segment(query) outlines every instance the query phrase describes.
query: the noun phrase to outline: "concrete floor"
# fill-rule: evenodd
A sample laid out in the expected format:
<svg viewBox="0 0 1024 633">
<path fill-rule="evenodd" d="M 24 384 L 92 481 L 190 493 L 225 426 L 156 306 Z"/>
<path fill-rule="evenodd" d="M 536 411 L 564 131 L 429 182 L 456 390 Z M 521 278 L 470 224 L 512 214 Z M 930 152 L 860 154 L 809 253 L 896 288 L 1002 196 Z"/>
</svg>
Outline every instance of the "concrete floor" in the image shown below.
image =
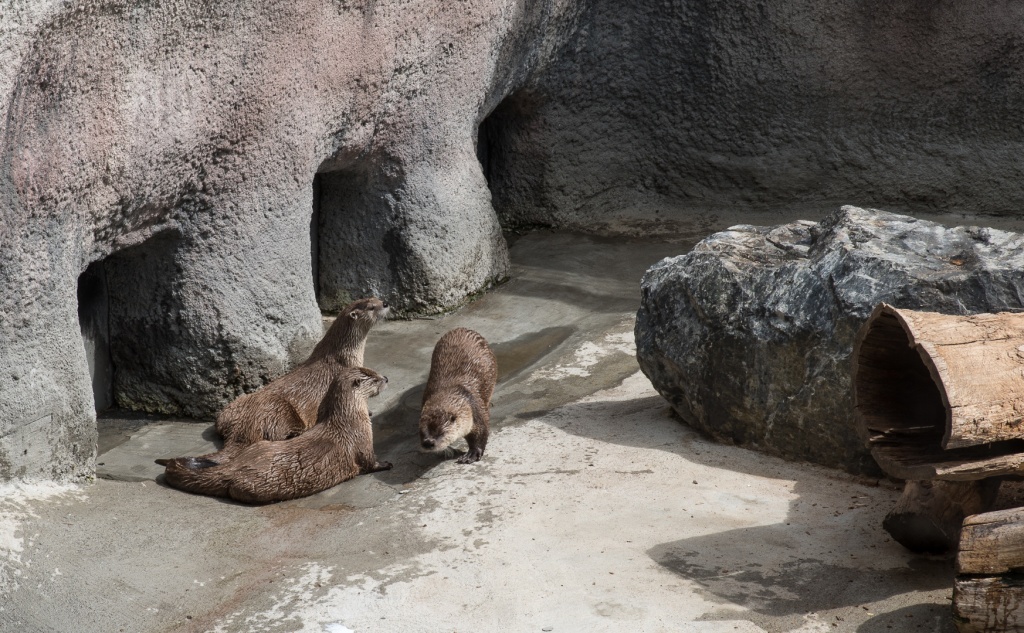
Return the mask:
<svg viewBox="0 0 1024 633">
<path fill-rule="evenodd" d="M 952 573 L 951 561 L 914 556 L 889 540 L 879 526 L 898 495 L 895 486 L 711 443 L 678 422 L 636 367 L 632 330 L 642 272 L 661 257 L 683 253 L 692 242 L 596 238 L 536 232 L 513 244 L 514 279 L 450 317 L 379 325 L 370 335 L 366 364 L 389 376 L 390 388 L 373 401 L 378 457 L 395 463 L 393 471 L 360 477 L 310 498 L 255 508 L 179 492 L 159 484 L 154 458 L 208 451 L 215 445 L 210 423 L 110 416 L 101 421 L 100 478 L 90 486 L 8 485 L 0 489 L 0 632 L 225 632 L 644 631 L 747 632 L 760 631 L 949 632 Z M 416 451 L 417 410 L 433 343 L 455 325 L 476 328 L 493 342 L 503 374 L 495 396 L 491 441 L 481 463 L 465 466 Z"/>
</svg>

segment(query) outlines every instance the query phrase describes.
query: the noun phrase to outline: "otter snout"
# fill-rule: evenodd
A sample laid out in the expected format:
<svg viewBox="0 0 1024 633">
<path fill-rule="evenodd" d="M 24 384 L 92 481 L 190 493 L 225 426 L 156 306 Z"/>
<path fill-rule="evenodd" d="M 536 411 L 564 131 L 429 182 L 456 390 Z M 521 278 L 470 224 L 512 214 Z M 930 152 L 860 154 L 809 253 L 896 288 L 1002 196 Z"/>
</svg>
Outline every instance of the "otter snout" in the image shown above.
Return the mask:
<svg viewBox="0 0 1024 633">
<path fill-rule="evenodd" d="M 422 447 L 429 450 L 435 448 L 436 444 L 435 440 L 428 438 L 424 438 L 421 442 Z"/>
</svg>

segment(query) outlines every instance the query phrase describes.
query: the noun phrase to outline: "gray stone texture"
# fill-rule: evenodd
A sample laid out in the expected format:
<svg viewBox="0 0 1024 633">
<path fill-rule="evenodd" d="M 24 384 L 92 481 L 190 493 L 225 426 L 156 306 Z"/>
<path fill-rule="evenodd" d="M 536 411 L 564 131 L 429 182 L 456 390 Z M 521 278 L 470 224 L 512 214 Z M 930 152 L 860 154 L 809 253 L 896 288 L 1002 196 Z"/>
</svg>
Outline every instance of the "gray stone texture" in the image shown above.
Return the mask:
<svg viewBox="0 0 1024 633">
<path fill-rule="evenodd" d="M 1008 0 L 972 2 L 922 2 L 918 0 L 859 0 L 855 2 L 675 0 L 657 3 L 590 0 L 579 31 L 558 61 L 495 112 L 491 168 L 495 205 L 505 223 L 643 232 L 700 228 L 702 218 L 739 209 L 795 209 L 814 214 L 849 203 L 901 211 L 953 211 L 958 213 L 1017 214 L 1024 204 L 1024 146 L 1024 5 Z"/>
<path fill-rule="evenodd" d="M 334 309 L 351 296 L 377 293 L 406 313 L 437 312 L 507 276 L 508 254 L 476 154 L 477 124 L 510 92 L 547 62 L 575 25 L 575 3 L 561 0 L 442 2 L 419 1 L 263 0 L 152 3 L 127 0 L 41 3 L 4 1 L 0 49 L 3 125 L 0 167 L 0 453 L 0 478 L 74 478 L 91 474 L 96 440 L 93 393 L 76 304 L 79 275 L 99 261 L 106 279 L 114 397 L 121 407 L 208 417 L 232 398 L 259 386 L 305 356 L 322 331 L 312 273 L 318 263 L 325 306 Z M 349 187 L 314 201 L 314 180 Z"/>
<path fill-rule="evenodd" d="M 819 223 L 800 221 L 774 227 L 736 226 L 706 238 L 688 254 L 660 261 L 645 274 L 636 327 L 637 354 L 642 370 L 685 422 L 717 438 L 792 459 L 807 460 L 857 473 L 874 474 L 879 472 L 854 425 L 851 380 L 853 339 L 875 305 L 884 301 L 897 307 L 960 314 L 1024 309 L 1024 235 L 980 227 L 949 228 L 912 217 L 846 206 Z"/>
<path fill-rule="evenodd" d="M 704 231 L 727 211 L 830 208 L 846 202 L 964 213 L 1015 213 L 1021 204 L 1024 58 L 1016 44 L 1024 30 L 1024 8 L 1008 0 L 977 3 L 865 2 L 622 3 L 609 0 L 240 0 L 0 0 L 0 446 L 0 478 L 73 478 L 91 474 L 95 436 L 90 361 L 84 348 L 75 297 L 78 278 L 90 265 L 101 267 L 106 283 L 108 331 L 88 330 L 94 341 L 107 341 L 113 369 L 111 392 L 119 406 L 208 417 L 229 399 L 278 375 L 307 351 L 321 332 L 318 309 L 334 310 L 356 295 L 379 294 L 407 315 L 449 309 L 509 274 L 501 227 L 552 226 L 599 231 Z M 102 305 L 86 321 L 102 326 Z"/>
</svg>

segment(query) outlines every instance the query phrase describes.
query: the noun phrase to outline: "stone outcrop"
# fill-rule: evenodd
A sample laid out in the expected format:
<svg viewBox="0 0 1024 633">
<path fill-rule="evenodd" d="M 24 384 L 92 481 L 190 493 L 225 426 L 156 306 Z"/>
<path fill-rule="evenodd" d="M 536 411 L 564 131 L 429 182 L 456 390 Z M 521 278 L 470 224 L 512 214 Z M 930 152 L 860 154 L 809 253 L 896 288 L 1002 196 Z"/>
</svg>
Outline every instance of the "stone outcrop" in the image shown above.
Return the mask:
<svg viewBox="0 0 1024 633">
<path fill-rule="evenodd" d="M 589 0 L 578 31 L 562 56 L 493 114 L 492 188 L 496 207 L 506 223 L 565 226 L 588 230 L 700 230 L 704 219 L 731 215 L 738 209 L 797 209 L 819 220 L 821 211 L 852 203 L 896 210 L 1018 215 L 1024 206 L 1024 164 L 1018 158 L 1024 148 L 1024 56 L 1018 43 L 1024 28 L 1024 6 L 1005 0 L 984 0 L 970 4 L 872 0 L 836 3 L 778 0 L 770 2 L 633 2 Z"/>
<path fill-rule="evenodd" d="M 105 288 L 116 401 L 131 408 L 207 416 L 239 393 L 254 389 L 304 356 L 322 333 L 316 293 L 333 309 L 355 295 L 380 294 L 400 312 L 421 313 L 446 309 L 508 275 L 507 251 L 477 155 L 477 126 L 500 101 L 546 63 L 575 26 L 574 0 L 396 1 L 274 0 L 136 2 L 132 0 L 38 3 L 4 1 L 2 59 L 4 124 L 0 157 L 0 478 L 71 478 L 91 473 L 96 434 L 93 399 L 76 306 L 77 282 L 85 270 Z"/>
<path fill-rule="evenodd" d="M 202 415 L 284 371 L 321 333 L 317 309 L 334 310 L 356 295 L 379 294 L 406 314 L 447 310 L 509 273 L 501 229 L 544 225 L 596 231 L 707 231 L 727 210 L 820 209 L 855 200 L 903 209 L 1012 214 L 1024 203 L 1021 130 L 1024 125 L 1024 58 L 1017 53 L 1024 9 L 1004 0 L 963 5 L 881 1 L 825 5 L 789 0 L 771 3 L 625 3 L 608 0 L 295 0 L 168 0 L 0 0 L 0 436 L 0 478 L 89 474 L 95 434 L 92 390 L 131 408 Z M 90 342 L 107 341 L 114 385 L 91 389 L 79 328 Z M 106 317 L 76 315 L 76 282 L 84 272 L 102 295 L 82 299 Z"/>
<path fill-rule="evenodd" d="M 715 437 L 789 458 L 811 461 L 863 474 L 878 471 L 854 425 L 851 380 L 853 338 L 876 304 L 883 301 L 897 307 L 955 314 L 1024 310 L 1024 235 L 977 227 L 949 228 L 912 217 L 846 206 L 819 223 L 801 221 L 775 227 L 737 226 L 704 239 L 687 255 L 666 259 L 649 269 L 642 282 L 642 302 L 636 325 L 637 354 L 642 370 L 685 422 Z"/>
</svg>

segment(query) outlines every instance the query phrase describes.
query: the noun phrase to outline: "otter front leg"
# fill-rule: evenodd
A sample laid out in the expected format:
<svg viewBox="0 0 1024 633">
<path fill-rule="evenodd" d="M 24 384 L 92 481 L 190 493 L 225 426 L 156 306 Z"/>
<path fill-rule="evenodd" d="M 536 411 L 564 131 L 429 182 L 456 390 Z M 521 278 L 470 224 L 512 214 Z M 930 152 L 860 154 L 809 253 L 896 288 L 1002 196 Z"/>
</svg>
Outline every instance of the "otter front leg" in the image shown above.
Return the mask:
<svg viewBox="0 0 1024 633">
<path fill-rule="evenodd" d="M 355 461 L 359 466 L 359 474 L 369 474 L 389 470 L 393 467 L 392 462 L 382 461 L 378 461 L 372 446 L 372 439 L 365 437 L 362 443 L 362 449 L 357 452 Z"/>
<path fill-rule="evenodd" d="M 461 464 L 469 464 L 479 461 L 484 453 L 489 433 L 487 427 L 481 427 L 473 430 L 465 437 L 469 448 L 468 452 L 456 461 Z"/>
</svg>

